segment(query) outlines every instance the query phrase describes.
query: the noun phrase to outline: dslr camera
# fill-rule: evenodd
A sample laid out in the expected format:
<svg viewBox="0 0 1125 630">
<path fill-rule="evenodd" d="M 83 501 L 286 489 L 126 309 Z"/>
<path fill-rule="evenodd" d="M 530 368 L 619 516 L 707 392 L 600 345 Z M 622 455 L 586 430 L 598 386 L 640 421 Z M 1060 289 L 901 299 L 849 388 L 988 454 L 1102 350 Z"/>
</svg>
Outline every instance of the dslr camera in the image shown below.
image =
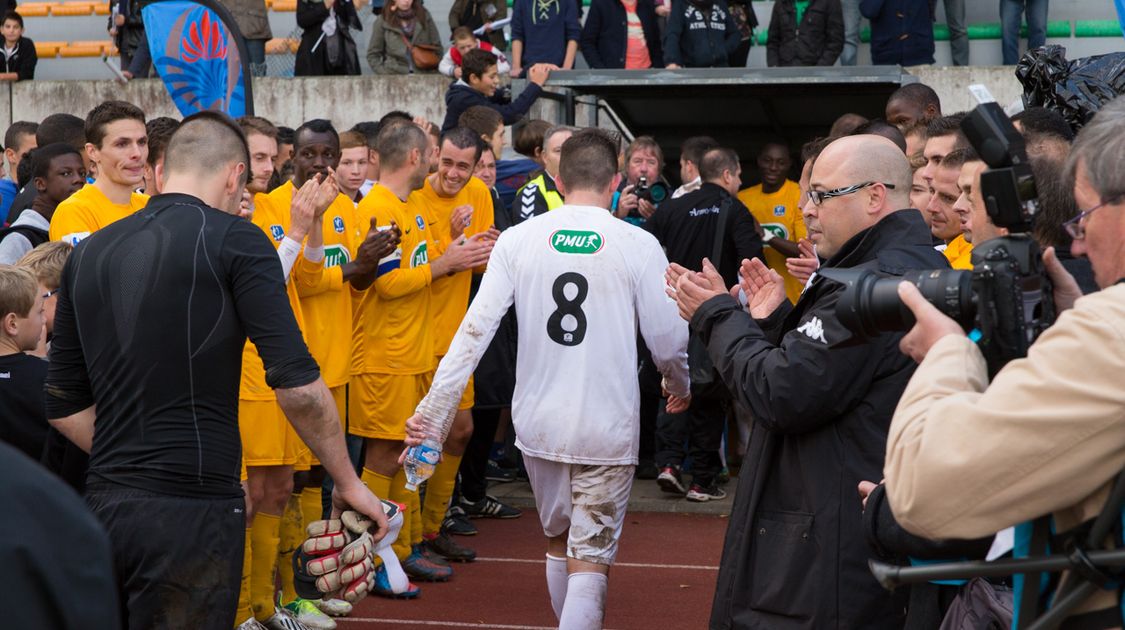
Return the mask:
<svg viewBox="0 0 1125 630">
<path fill-rule="evenodd" d="M 992 377 L 1011 359 L 1023 357 L 1038 335 L 1055 321 L 1055 310 L 1052 286 L 1043 266 L 1040 248 L 1029 233 L 1040 206 L 1023 138 L 996 102 L 980 103 L 960 125 L 967 138 L 989 169 L 982 173 L 980 191 L 992 222 L 1011 231 L 1009 235 L 972 245 L 973 271 L 942 269 L 907 273 L 900 277 L 886 277 L 869 270 L 823 269 L 818 273 L 847 286 L 837 305 L 837 315 L 842 324 L 863 340 L 885 331 L 907 331 L 915 324 L 913 314 L 898 298 L 897 285 L 904 280 L 914 283 L 929 302 L 962 325 L 980 347 Z"/>
<path fill-rule="evenodd" d="M 655 181 L 650 184 L 645 176 L 641 176 L 635 186 L 633 191 L 639 200 L 645 200 L 656 206 L 665 200 L 669 195 L 669 189 L 662 181 Z"/>
</svg>

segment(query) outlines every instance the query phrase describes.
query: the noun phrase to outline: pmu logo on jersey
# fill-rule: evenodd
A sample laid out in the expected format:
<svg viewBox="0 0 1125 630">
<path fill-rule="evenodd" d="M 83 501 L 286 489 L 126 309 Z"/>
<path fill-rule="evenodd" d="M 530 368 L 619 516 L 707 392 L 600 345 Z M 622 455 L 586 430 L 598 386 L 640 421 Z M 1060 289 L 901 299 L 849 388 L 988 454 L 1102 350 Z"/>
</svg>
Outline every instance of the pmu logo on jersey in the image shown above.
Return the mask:
<svg viewBox="0 0 1125 630">
<path fill-rule="evenodd" d="M 282 226 L 277 224 L 272 224 L 274 225 L 270 225 L 270 230 L 271 234 L 275 241 L 280 241 L 284 238 L 285 234 L 284 230 Z"/>
<path fill-rule="evenodd" d="M 551 247 L 558 252 L 566 254 L 580 254 L 584 255 L 595 254 L 601 250 L 604 245 L 604 237 L 597 232 L 576 230 L 557 230 L 549 236 Z"/>
<path fill-rule="evenodd" d="M 802 333 L 814 340 L 827 344 L 824 334 L 824 329 L 822 321 L 817 317 L 814 316 L 808 321 L 798 327 L 797 331 Z"/>
<path fill-rule="evenodd" d="M 350 255 L 347 249 L 341 245 L 330 245 L 325 247 L 325 251 L 324 266 L 327 268 L 341 266 L 346 263 L 350 262 Z"/>
<path fill-rule="evenodd" d="M 411 253 L 410 262 L 410 267 L 415 268 L 421 265 L 428 264 L 428 257 L 427 242 L 423 241 L 417 245 Z"/>
<path fill-rule="evenodd" d="M 785 205 L 776 205 L 773 209 L 774 216 L 781 217 L 785 215 L 787 210 Z"/>
<path fill-rule="evenodd" d="M 344 220 L 339 216 L 333 217 L 333 226 L 334 230 L 338 233 L 344 233 L 345 229 Z"/>
<path fill-rule="evenodd" d="M 783 225 L 779 223 L 767 223 L 762 225 L 763 230 L 767 231 L 773 234 L 774 236 L 783 240 L 789 240 L 789 233 L 787 228 Z"/>
</svg>

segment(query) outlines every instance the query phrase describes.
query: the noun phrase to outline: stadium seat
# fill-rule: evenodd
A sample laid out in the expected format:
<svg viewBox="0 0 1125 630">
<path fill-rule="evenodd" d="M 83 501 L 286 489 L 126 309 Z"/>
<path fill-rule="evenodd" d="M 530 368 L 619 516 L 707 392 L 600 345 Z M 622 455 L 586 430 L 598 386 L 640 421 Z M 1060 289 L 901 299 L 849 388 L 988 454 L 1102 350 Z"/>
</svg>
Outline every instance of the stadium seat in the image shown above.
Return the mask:
<svg viewBox="0 0 1125 630">
<path fill-rule="evenodd" d="M 69 2 L 57 2 L 50 5 L 49 9 L 52 16 L 84 16 L 93 14 L 95 2 L 86 1 L 71 1 Z"/>
<path fill-rule="evenodd" d="M 33 17 L 45 17 L 49 15 L 50 6 L 54 3 L 46 2 L 30 2 L 18 5 L 17 10 L 24 18 Z"/>
<path fill-rule="evenodd" d="M 66 42 L 51 42 L 42 41 L 38 42 L 35 42 L 35 47 L 38 58 L 52 58 L 57 56 L 61 47 L 66 45 Z"/>
<path fill-rule="evenodd" d="M 77 41 L 66 44 L 60 48 L 59 53 L 60 57 L 99 57 L 107 53 L 111 47 L 110 41 Z"/>
<path fill-rule="evenodd" d="M 280 12 L 296 12 L 297 0 L 273 0 L 272 5 L 272 10 Z"/>
</svg>

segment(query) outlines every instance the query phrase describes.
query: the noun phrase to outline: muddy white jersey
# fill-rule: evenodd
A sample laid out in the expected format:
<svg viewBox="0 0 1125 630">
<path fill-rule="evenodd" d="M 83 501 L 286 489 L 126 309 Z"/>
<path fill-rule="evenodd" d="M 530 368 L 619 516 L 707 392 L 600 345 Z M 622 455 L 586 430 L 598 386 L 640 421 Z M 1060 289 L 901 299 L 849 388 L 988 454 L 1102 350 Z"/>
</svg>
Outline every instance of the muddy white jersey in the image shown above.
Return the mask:
<svg viewBox="0 0 1125 630">
<path fill-rule="evenodd" d="M 524 453 L 545 459 L 569 463 L 619 465 L 636 464 L 639 432 L 639 401 L 636 335 L 638 327 L 671 394 L 687 396 L 689 387 L 686 349 L 689 329 L 665 291 L 664 276 L 668 261 L 654 236 L 615 217 L 603 208 L 566 205 L 504 231 L 496 244 L 480 288 L 445 358 L 440 363 L 430 393 L 417 409 L 427 418 L 449 423 L 466 382 L 489 343 L 503 315 L 514 301 L 518 324 L 518 353 L 512 414 L 519 447 Z"/>
</svg>

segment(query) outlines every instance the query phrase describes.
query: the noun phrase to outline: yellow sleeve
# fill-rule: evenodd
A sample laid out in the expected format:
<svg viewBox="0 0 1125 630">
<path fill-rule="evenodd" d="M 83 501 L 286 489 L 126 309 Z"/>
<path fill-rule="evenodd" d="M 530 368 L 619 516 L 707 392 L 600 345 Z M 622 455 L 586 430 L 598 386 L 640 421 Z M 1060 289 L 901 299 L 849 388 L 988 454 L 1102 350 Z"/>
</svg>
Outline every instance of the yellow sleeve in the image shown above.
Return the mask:
<svg viewBox="0 0 1125 630">
<path fill-rule="evenodd" d="M 797 242 L 808 236 L 807 228 L 803 220 L 803 216 L 799 207 L 798 207 L 794 221 L 792 231 L 793 237 L 792 241 Z"/>
<path fill-rule="evenodd" d="M 476 188 L 474 197 L 472 203 L 474 209 L 473 216 L 470 228 L 473 234 L 485 232 L 494 227 L 495 219 L 491 193 L 481 181 L 481 186 Z M 473 269 L 473 273 L 478 274 L 483 274 L 487 269 L 487 263 Z"/>
<path fill-rule="evenodd" d="M 90 213 L 84 205 L 72 201 L 68 204 L 65 200 L 57 208 L 51 219 L 49 230 L 49 237 L 52 241 L 57 240 L 62 240 L 74 245 L 98 229 L 91 220 Z"/>
<path fill-rule="evenodd" d="M 424 289 L 432 283 L 432 277 L 429 263 L 413 268 L 399 268 L 381 276 L 375 281 L 374 286 L 378 295 L 383 298 L 393 299 L 406 296 Z"/>
<path fill-rule="evenodd" d="M 343 281 L 342 268 L 338 266 L 325 268 L 323 258 L 318 264 L 307 260 L 302 252 L 297 261 L 293 274 L 299 297 L 304 298 L 320 294 L 329 291 L 343 289 Z"/>
</svg>

